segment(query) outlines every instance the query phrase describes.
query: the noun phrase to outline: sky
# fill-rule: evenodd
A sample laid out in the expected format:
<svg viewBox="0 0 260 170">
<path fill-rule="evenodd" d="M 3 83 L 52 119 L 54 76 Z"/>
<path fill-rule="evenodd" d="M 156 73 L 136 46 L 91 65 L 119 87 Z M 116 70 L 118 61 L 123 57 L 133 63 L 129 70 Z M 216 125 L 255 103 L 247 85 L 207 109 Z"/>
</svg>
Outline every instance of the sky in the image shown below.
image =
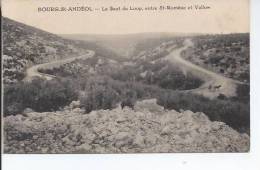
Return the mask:
<svg viewBox="0 0 260 170">
<path fill-rule="evenodd" d="M 190 33 L 230 33 L 249 32 L 249 0 L 2 0 L 2 8 L 3 16 L 44 30 L 50 32 L 58 34 L 124 34 L 146 32 L 167 32 Z M 61 7 L 90 6 L 93 8 L 98 8 L 114 6 L 114 7 L 131 6 L 133 7 L 164 6 L 168 5 L 173 6 L 193 6 L 193 10 L 152 11 L 144 11 L 140 12 L 134 11 L 123 11 L 117 12 L 113 11 L 107 12 L 100 11 L 88 12 L 38 12 L 38 7 Z M 202 5 L 209 6 L 211 9 L 199 10 L 195 10 L 193 5 Z"/>
</svg>

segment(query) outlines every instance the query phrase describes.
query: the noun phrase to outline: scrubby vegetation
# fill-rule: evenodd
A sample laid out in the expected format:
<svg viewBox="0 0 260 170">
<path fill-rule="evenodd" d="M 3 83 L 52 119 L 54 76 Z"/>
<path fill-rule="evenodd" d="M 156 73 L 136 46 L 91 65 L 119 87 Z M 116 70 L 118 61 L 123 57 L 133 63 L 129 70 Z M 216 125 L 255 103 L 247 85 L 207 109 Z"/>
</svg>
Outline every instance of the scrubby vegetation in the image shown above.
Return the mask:
<svg viewBox="0 0 260 170">
<path fill-rule="evenodd" d="M 15 83 L 21 80 L 25 77 L 25 72 L 26 68 L 32 65 L 69 57 L 81 55 L 86 53 L 86 43 L 79 41 L 74 41 L 62 38 L 58 36 L 29 26 L 3 17 L 3 80 L 5 84 L 10 84 Z"/>
<path fill-rule="evenodd" d="M 204 82 L 197 78 L 196 78 L 189 73 L 185 75 L 178 67 L 174 67 L 172 64 L 165 61 L 159 61 L 152 63 L 148 62 L 144 62 L 137 64 L 133 66 L 126 66 L 118 70 L 119 69 L 117 69 L 110 73 L 110 75 L 113 79 L 123 81 L 127 81 L 138 82 L 149 85 L 156 85 L 164 89 L 181 90 L 185 90 L 190 89 L 197 88 Z"/>
<path fill-rule="evenodd" d="M 176 45 L 175 47 L 177 48 L 181 46 L 183 41 L 185 37 L 183 36 L 171 35 L 163 34 L 159 36 L 155 38 L 154 38 L 151 36 L 150 38 L 146 38 L 138 42 L 135 47 L 133 52 L 132 56 L 144 55 L 144 53 L 143 52 L 147 53 L 145 55 L 152 55 L 154 51 L 155 52 L 160 49 L 163 51 L 163 49 L 166 49 L 174 45 Z M 157 47 L 157 49 L 154 48 Z"/>
<path fill-rule="evenodd" d="M 242 85 L 238 85 L 236 93 L 237 93 L 237 96 L 233 98 L 234 100 L 239 101 L 245 103 L 250 103 L 250 87 L 249 85 L 241 84 Z"/>
<path fill-rule="evenodd" d="M 45 81 L 41 79 L 36 79 L 29 83 L 23 82 L 11 85 L 4 87 L 4 115 L 16 114 L 20 114 L 27 108 L 29 108 L 39 112 L 48 111 L 52 111 L 57 110 L 69 104 L 71 101 L 76 100 L 78 96 L 75 85 L 73 85 L 71 81 L 67 80 L 65 81 L 61 80 Z"/>
<path fill-rule="evenodd" d="M 211 120 L 223 121 L 232 127 L 240 131 L 249 132 L 249 103 L 244 103 L 234 99 L 233 100 L 229 99 L 224 100 L 216 99 L 212 100 L 196 95 L 188 93 L 184 93 L 172 90 L 165 90 L 157 86 L 144 84 L 135 82 L 125 82 L 114 80 L 108 77 L 95 77 L 97 76 L 86 79 L 81 77 L 73 79 L 65 79 L 46 81 L 40 80 L 36 80 L 31 83 L 23 83 L 5 87 L 4 92 L 4 112 L 5 116 L 12 114 L 20 114 L 27 107 L 39 112 L 57 110 L 62 108 L 74 100 L 80 100 L 82 109 L 83 107 L 88 112 L 93 110 L 104 109 L 110 109 L 115 108 L 118 103 L 122 101 L 122 106 L 127 106 L 132 107 L 137 100 L 149 98 L 157 98 L 158 104 L 162 105 L 166 109 L 173 109 L 178 110 L 182 109 L 187 110 L 191 110 L 195 112 L 202 112 L 208 115 Z"/>
<path fill-rule="evenodd" d="M 64 77 L 75 77 L 81 74 L 87 73 L 91 75 L 105 75 L 119 81 L 128 82 L 137 82 L 142 83 L 148 85 L 155 85 L 160 87 L 164 89 L 181 90 L 185 90 L 197 88 L 203 83 L 203 81 L 195 77 L 189 72 L 185 74 L 177 67 L 166 61 L 160 60 L 151 63 L 149 60 L 139 61 L 137 63 L 126 65 L 117 61 L 98 56 L 84 60 L 76 61 L 62 66 L 58 68 L 50 69 L 38 70 L 41 72 L 48 74 Z"/>
<path fill-rule="evenodd" d="M 248 32 L 243 34 L 239 34 L 217 35 L 204 35 L 193 37 L 192 39 L 194 43 L 194 47 L 190 48 L 183 53 L 183 56 L 190 61 L 194 62 L 194 63 L 224 75 L 228 77 L 236 79 L 248 83 L 250 74 L 249 71 L 249 40 L 249 36 Z"/>
<path fill-rule="evenodd" d="M 168 92 L 162 94 L 159 98 L 159 104 L 169 109 L 185 109 L 191 110 L 195 112 L 202 112 L 206 114 L 211 120 L 218 121 L 222 121 L 226 123 L 235 129 L 244 132 L 249 132 L 250 118 L 249 107 L 250 107 L 248 103 L 243 103 L 239 101 L 230 100 L 230 99 L 223 100 L 219 99 L 215 99 L 211 100 L 198 95 L 190 94 L 185 94 L 176 92 L 172 92 L 168 91 Z"/>
</svg>

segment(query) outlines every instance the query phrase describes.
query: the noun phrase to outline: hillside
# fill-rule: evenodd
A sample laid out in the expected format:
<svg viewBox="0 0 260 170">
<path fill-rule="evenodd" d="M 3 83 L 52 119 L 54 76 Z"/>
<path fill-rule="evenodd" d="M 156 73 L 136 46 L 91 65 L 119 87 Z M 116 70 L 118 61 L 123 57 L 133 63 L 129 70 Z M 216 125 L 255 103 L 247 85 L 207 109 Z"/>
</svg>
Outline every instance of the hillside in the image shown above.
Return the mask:
<svg viewBox="0 0 260 170">
<path fill-rule="evenodd" d="M 79 109 L 79 102 L 74 102 L 62 111 L 40 113 L 28 111 L 22 115 L 10 116 L 4 118 L 4 152 L 7 153 L 128 153 L 167 152 L 247 152 L 249 149 L 249 136 L 245 134 L 241 134 L 234 130 L 224 123 L 214 121 L 210 121 L 206 115 L 200 112 L 194 113 L 190 111 L 184 111 L 178 112 L 174 110 L 165 110 L 160 106 L 156 104 L 156 100 L 151 99 L 137 102 L 133 110 L 127 107 L 124 108 L 118 107 L 112 110 L 101 110 L 93 111 L 89 114 L 83 114 L 85 110 Z"/>
<path fill-rule="evenodd" d="M 219 35 L 206 35 L 198 36 L 193 38 L 194 46 L 183 53 L 183 57 L 188 60 L 202 67 L 206 68 L 224 76 L 244 82 L 249 83 L 250 74 L 249 69 L 250 53 L 249 49 L 250 37 L 248 33 L 235 34 Z"/>
<path fill-rule="evenodd" d="M 85 53 L 87 49 L 85 44 L 79 41 L 74 41 L 65 39 L 58 36 L 41 30 L 18 22 L 12 20 L 7 18 L 3 17 L 3 59 L 3 71 L 4 83 L 8 84 L 17 82 L 23 79 L 25 75 L 25 69 L 32 65 L 69 57 L 80 55 Z"/>
</svg>

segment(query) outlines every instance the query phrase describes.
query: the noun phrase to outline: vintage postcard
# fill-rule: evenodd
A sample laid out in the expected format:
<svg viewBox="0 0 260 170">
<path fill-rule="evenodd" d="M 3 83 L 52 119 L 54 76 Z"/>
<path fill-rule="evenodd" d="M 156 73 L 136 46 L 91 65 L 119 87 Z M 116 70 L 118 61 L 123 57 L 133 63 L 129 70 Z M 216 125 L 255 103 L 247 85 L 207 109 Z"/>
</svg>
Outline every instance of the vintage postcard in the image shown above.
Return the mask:
<svg viewBox="0 0 260 170">
<path fill-rule="evenodd" d="M 108 0 L 2 0 L 2 61 L 3 107 L 2 111 L 3 123 L 3 149 L 5 154 L 58 153 L 62 154 L 123 153 L 181 153 L 250 152 L 250 55 L 249 0 L 144 0 L 140 1 Z"/>
</svg>

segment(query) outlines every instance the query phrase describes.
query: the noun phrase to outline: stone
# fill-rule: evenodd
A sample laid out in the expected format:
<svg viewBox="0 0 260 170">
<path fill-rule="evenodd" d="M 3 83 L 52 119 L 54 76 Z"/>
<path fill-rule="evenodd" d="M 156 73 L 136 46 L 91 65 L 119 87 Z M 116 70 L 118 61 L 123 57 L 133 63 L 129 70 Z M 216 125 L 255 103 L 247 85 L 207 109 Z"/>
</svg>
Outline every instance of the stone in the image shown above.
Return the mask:
<svg viewBox="0 0 260 170">
<path fill-rule="evenodd" d="M 162 129 L 161 134 L 162 135 L 168 135 L 172 133 L 171 127 L 170 126 L 166 126 Z"/>
<path fill-rule="evenodd" d="M 4 152 L 7 153 L 125 153 L 142 152 L 140 153 L 153 152 L 246 152 L 249 150 L 250 138 L 248 134 L 241 134 L 222 122 L 211 122 L 204 113 L 194 113 L 191 111 L 184 111 L 181 113 L 174 110 L 164 110 L 156 104 L 156 100 L 144 101 L 139 101 L 135 110 L 126 107 L 122 110 L 117 108 L 112 110 L 99 110 L 93 111 L 89 114 L 75 113 L 80 111 L 78 108 L 53 112 L 41 112 L 43 113 L 32 112 L 25 116 L 19 115 L 3 117 L 4 125 Z"/>
<path fill-rule="evenodd" d="M 38 137 L 37 135 L 33 135 L 33 139 L 35 140 L 39 138 Z"/>
<path fill-rule="evenodd" d="M 81 107 L 80 106 L 80 101 L 72 101 L 69 107 L 72 109 L 77 108 Z"/>
<path fill-rule="evenodd" d="M 137 147 L 141 147 L 140 148 L 145 146 L 145 140 L 143 136 L 142 137 L 141 133 L 137 133 L 135 136 L 133 143 L 133 145 L 136 145 Z"/>
<path fill-rule="evenodd" d="M 160 113 L 164 112 L 164 108 L 163 107 L 158 105 L 157 103 L 157 99 L 146 99 L 148 100 L 139 101 L 135 104 L 134 109 L 137 111 L 142 111 L 147 110 L 154 113 Z"/>
<path fill-rule="evenodd" d="M 221 127 L 225 125 L 225 123 L 221 122 L 219 122 L 215 121 L 211 123 L 211 129 L 213 130 L 217 130 L 221 128 Z"/>
<path fill-rule="evenodd" d="M 85 143 L 81 145 L 76 147 L 76 150 L 83 152 L 87 152 L 91 151 L 92 147 L 92 146 L 86 143 Z"/>
<path fill-rule="evenodd" d="M 23 111 L 23 115 L 28 116 L 28 112 L 29 113 L 35 112 L 30 108 L 27 108 Z"/>
<path fill-rule="evenodd" d="M 151 147 L 152 146 L 156 145 L 157 141 L 157 136 L 154 134 L 149 134 L 145 136 L 145 144 Z"/>
<path fill-rule="evenodd" d="M 120 132 L 115 136 L 114 141 L 115 139 L 115 146 L 120 148 L 120 147 L 130 144 L 133 140 L 129 134 L 128 132 Z"/>
<path fill-rule="evenodd" d="M 41 148 L 41 153 L 47 153 L 48 152 L 48 148 Z"/>
<path fill-rule="evenodd" d="M 72 112 L 77 113 L 83 114 L 85 111 L 83 109 L 79 108 L 74 108 L 72 111 Z"/>
<path fill-rule="evenodd" d="M 127 132 L 118 132 L 120 133 L 116 134 L 115 139 L 117 141 L 123 140 L 127 140 L 129 137 L 129 133 Z"/>
</svg>

